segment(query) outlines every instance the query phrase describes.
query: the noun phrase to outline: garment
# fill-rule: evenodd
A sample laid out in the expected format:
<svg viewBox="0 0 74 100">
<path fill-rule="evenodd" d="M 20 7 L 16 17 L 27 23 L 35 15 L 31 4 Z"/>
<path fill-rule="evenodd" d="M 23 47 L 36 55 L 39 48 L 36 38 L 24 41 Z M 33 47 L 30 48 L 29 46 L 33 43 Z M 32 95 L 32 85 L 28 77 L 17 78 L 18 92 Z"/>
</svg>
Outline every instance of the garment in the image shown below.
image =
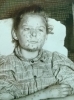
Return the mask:
<svg viewBox="0 0 74 100">
<path fill-rule="evenodd" d="M 53 53 L 45 50 L 40 50 L 40 51 L 37 57 L 33 59 L 28 60 L 24 58 L 23 57 L 21 53 L 20 54 L 20 49 L 18 48 L 16 48 L 14 52 L 15 53 L 7 56 L 3 59 L 3 63 L 0 64 L 0 93 L 4 93 L 4 92 L 8 93 L 7 92 L 13 95 L 14 95 L 15 98 L 17 98 L 28 95 L 37 91 L 45 88 L 52 85 L 60 83 L 65 83 L 70 84 L 73 89 L 74 87 L 74 85 L 71 83 L 74 82 L 74 63 L 66 57 L 56 52 Z"/>
</svg>

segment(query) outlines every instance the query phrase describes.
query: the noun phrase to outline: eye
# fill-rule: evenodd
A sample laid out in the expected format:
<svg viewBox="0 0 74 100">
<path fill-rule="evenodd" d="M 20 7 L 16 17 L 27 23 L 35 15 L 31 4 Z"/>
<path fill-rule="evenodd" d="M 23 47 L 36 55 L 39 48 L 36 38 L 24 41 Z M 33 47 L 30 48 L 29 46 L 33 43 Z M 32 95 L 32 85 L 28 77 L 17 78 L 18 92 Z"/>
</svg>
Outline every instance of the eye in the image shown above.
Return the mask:
<svg viewBox="0 0 74 100">
<path fill-rule="evenodd" d="M 26 28 L 24 27 L 25 32 L 26 31 L 30 30 L 30 28 Z"/>
<path fill-rule="evenodd" d="M 41 32 L 43 32 L 43 29 L 37 29 Z"/>
</svg>

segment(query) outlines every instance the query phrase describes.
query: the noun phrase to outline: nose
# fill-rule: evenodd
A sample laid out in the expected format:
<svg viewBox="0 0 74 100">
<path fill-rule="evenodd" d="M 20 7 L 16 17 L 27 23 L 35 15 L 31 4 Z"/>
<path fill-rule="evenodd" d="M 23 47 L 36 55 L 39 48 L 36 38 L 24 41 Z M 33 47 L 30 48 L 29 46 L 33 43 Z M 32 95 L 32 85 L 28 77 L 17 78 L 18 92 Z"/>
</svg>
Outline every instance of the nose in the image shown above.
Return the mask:
<svg viewBox="0 0 74 100">
<path fill-rule="evenodd" d="M 38 32 L 34 29 L 31 29 L 30 33 L 32 34 L 30 35 L 36 37 L 37 33 Z"/>
</svg>

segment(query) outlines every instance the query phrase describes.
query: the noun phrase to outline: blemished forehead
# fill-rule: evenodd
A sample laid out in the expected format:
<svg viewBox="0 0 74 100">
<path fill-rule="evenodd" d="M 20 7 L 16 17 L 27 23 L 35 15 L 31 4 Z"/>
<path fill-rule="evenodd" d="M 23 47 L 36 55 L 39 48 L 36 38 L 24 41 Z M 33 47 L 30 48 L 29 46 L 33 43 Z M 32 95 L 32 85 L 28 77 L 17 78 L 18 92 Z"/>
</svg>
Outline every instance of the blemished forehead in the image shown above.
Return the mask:
<svg viewBox="0 0 74 100">
<path fill-rule="evenodd" d="M 32 25 L 38 24 L 39 25 L 46 26 L 46 21 L 44 17 L 36 14 L 26 14 L 25 16 L 24 14 L 21 20 L 21 24 L 26 24 L 29 25 L 27 24 Z"/>
</svg>

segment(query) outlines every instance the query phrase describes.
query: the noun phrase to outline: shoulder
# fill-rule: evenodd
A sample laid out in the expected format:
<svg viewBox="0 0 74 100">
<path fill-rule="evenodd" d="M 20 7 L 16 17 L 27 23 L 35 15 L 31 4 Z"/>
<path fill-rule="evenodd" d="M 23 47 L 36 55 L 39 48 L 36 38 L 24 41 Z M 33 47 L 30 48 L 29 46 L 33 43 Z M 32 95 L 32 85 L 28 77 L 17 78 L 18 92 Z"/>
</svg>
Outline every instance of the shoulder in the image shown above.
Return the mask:
<svg viewBox="0 0 74 100">
<path fill-rule="evenodd" d="M 0 65 L 4 63 L 5 61 L 5 57 L 7 56 L 0 55 Z"/>
<path fill-rule="evenodd" d="M 15 57 L 14 54 L 12 54 L 5 56 L 1 56 L 0 59 L 0 64 L 3 62 L 4 63 L 8 61 L 10 61 L 14 60 Z"/>
<path fill-rule="evenodd" d="M 62 66 L 66 66 L 72 69 L 74 69 L 74 62 L 73 62 L 67 57 L 62 54 L 61 54 L 57 52 L 53 52 L 52 61 L 53 59 L 53 66 L 59 65 L 59 67 Z"/>
<path fill-rule="evenodd" d="M 57 61 L 67 61 L 72 62 L 69 58 L 62 54 L 57 52 L 53 52 L 53 60 L 55 61 L 59 60 Z"/>
<path fill-rule="evenodd" d="M 66 59 L 68 60 L 68 56 L 67 58 L 66 56 L 62 54 L 57 52 L 53 52 L 53 60 L 65 60 L 63 59 L 67 60 Z"/>
<path fill-rule="evenodd" d="M 14 69 L 16 60 L 17 60 L 17 57 L 13 54 L 9 54 L 11 55 L 5 56 L 0 57 L 0 68 L 3 69 Z"/>
</svg>

